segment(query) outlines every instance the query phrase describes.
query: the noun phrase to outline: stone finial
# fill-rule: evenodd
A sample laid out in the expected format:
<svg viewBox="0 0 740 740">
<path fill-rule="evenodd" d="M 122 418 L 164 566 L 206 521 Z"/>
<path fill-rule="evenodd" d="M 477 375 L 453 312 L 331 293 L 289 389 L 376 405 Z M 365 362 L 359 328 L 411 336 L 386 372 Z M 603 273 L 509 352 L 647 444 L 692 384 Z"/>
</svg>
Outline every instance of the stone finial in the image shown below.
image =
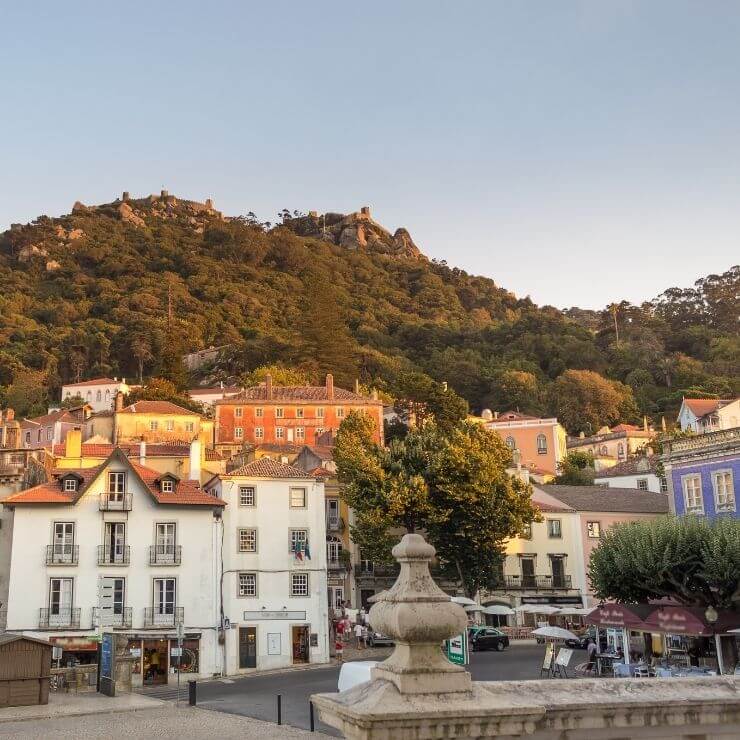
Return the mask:
<svg viewBox="0 0 740 740">
<path fill-rule="evenodd" d="M 372 670 L 373 680 L 380 679 L 392 682 L 401 694 L 439 694 L 467 692 L 472 688 L 470 674 L 463 668 L 449 662 L 442 653 L 441 642 L 462 632 L 467 628 L 466 612 L 436 585 L 430 574 L 429 565 L 436 550 L 418 534 L 406 534 L 392 552 L 401 567 L 399 576 L 392 588 L 376 596 L 368 618 L 375 630 L 394 638 L 396 646 L 392 656 Z"/>
</svg>

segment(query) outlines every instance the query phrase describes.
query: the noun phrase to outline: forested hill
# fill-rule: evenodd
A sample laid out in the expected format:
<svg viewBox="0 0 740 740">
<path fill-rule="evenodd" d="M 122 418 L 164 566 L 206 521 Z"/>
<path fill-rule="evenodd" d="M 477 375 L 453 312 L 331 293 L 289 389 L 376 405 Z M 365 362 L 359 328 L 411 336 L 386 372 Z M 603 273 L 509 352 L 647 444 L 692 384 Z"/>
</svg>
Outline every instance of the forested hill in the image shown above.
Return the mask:
<svg viewBox="0 0 740 740">
<path fill-rule="evenodd" d="M 41 217 L 29 225 L 16 225 L 0 236 L 0 407 L 13 403 L 21 414 L 40 409 L 64 381 L 101 375 L 136 376 L 141 362 L 145 376 L 162 376 L 187 384 L 179 358 L 183 353 L 213 345 L 228 347 L 210 379 L 236 377 L 268 362 L 300 367 L 317 376 L 332 369 L 339 384 L 350 385 L 356 376 L 392 395 L 444 380 L 476 409 L 517 407 L 526 412 L 558 412 L 573 431 L 600 424 L 675 410 L 683 394 L 725 396 L 738 393 L 740 346 L 737 332 L 739 268 L 699 281 L 693 288 L 668 290 L 652 302 L 637 307 L 624 303 L 599 313 L 536 307 L 529 299 L 519 299 L 492 281 L 424 257 L 403 228 L 391 234 L 366 215 L 280 213 L 279 224 L 259 223 L 253 214 L 227 219 L 210 204 L 184 201 L 165 194 L 92 207 L 76 203 L 71 214 L 60 218 Z M 601 399 L 590 412 L 562 406 L 576 388 Z"/>
</svg>

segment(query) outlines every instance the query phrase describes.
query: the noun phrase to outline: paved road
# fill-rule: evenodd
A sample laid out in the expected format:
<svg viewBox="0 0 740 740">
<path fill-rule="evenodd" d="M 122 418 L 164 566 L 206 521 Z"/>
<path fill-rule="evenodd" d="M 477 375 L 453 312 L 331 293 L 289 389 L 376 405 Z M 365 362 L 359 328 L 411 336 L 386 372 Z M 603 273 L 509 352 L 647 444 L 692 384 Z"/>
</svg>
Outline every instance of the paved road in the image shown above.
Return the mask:
<svg viewBox="0 0 740 740">
<path fill-rule="evenodd" d="M 282 695 L 282 719 L 285 724 L 305 729 L 309 728 L 309 696 L 314 693 L 336 692 L 339 669 L 336 665 L 324 668 L 314 668 L 268 675 L 210 681 L 198 684 L 198 705 L 203 708 L 275 722 L 277 713 L 276 700 L 277 693 Z M 503 653 L 492 651 L 472 654 L 470 669 L 474 680 L 487 681 L 539 679 L 544 649 L 543 645 L 529 644 L 515 644 Z M 174 698 L 171 687 L 165 687 L 156 694 L 146 693 L 169 699 Z M 316 730 L 337 736 L 336 732 L 316 719 Z M 585 651 L 575 650 L 571 665 L 585 661 Z"/>
</svg>

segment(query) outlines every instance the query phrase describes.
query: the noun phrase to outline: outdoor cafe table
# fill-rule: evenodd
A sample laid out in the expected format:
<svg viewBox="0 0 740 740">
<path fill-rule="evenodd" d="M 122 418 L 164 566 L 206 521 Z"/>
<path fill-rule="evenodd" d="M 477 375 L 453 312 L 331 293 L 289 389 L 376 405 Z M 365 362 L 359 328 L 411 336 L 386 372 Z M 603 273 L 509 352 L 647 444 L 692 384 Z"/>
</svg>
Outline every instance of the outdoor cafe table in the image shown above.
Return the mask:
<svg viewBox="0 0 740 740">
<path fill-rule="evenodd" d="M 605 670 L 613 671 L 612 665 L 617 661 L 621 661 L 623 657 L 615 653 L 596 653 L 597 671 L 597 675 L 604 675 Z"/>
</svg>

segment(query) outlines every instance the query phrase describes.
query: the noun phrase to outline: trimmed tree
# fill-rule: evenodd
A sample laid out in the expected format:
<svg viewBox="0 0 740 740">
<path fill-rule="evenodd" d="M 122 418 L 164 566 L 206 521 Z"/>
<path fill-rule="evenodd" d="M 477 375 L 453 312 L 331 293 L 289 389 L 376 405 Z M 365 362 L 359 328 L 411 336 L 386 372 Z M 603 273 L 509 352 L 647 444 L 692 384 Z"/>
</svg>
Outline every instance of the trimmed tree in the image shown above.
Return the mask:
<svg viewBox="0 0 740 740">
<path fill-rule="evenodd" d="M 686 606 L 713 606 L 717 608 L 740 608 L 740 521 L 730 517 L 712 520 L 690 516 L 679 518 L 667 517 L 656 520 L 627 523 L 614 526 L 606 532 L 599 547 L 590 555 L 589 576 L 596 596 L 602 599 L 613 599 L 620 602 L 645 602 L 650 599 L 670 598 Z"/>
<path fill-rule="evenodd" d="M 402 439 L 393 439 L 386 449 L 372 442 L 373 424 L 371 418 L 352 412 L 338 430 L 334 454 L 344 499 L 355 512 L 356 523 L 351 529 L 353 539 L 366 557 L 382 563 L 390 561 L 390 548 L 398 539 L 399 528 L 411 532 L 423 530 L 435 548 L 443 571 L 461 581 L 467 594 L 472 598 L 480 588 L 495 582 L 500 574 L 506 540 L 520 533 L 538 515 L 530 503 L 530 487 L 506 474 L 506 467 L 511 464 L 511 453 L 497 436 L 477 424 L 464 421 L 445 431 L 430 422 L 412 430 Z"/>
</svg>

